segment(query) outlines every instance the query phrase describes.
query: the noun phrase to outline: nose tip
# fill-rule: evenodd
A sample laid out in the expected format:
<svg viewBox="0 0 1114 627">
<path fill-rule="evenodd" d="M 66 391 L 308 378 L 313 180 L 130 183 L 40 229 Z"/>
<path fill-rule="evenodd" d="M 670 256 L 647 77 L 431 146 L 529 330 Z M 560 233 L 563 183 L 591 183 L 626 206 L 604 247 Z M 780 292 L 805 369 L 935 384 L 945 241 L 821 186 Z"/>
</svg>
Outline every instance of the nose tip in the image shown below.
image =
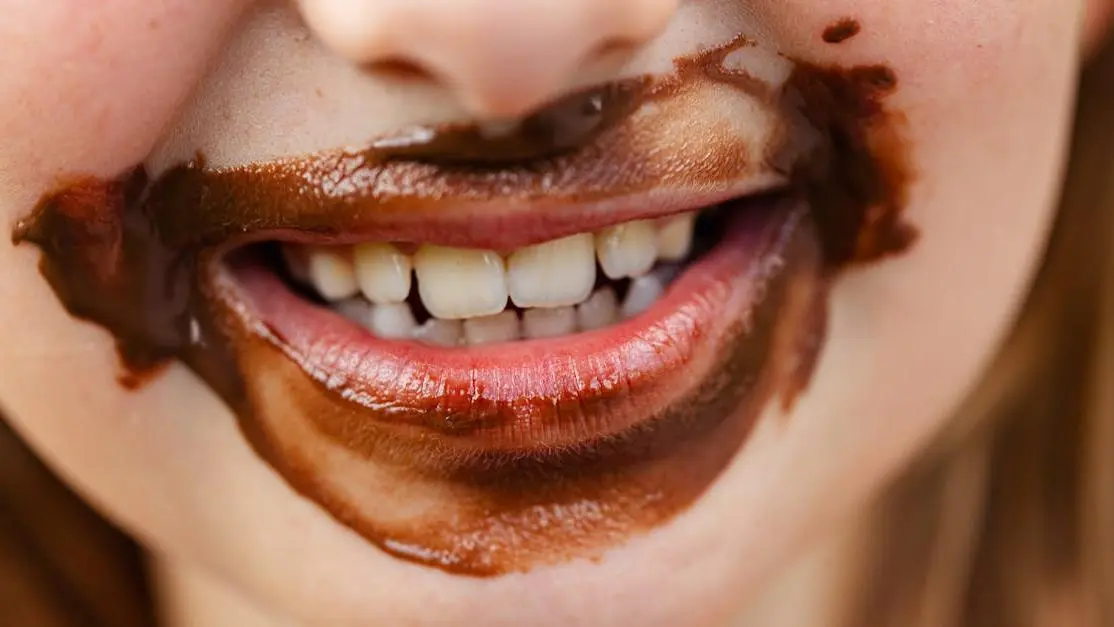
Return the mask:
<svg viewBox="0 0 1114 627">
<path fill-rule="evenodd" d="M 412 0 L 301 0 L 302 11 L 309 26 L 326 45 L 357 64 L 401 61 L 417 67 L 448 89 L 458 101 L 474 115 L 485 118 L 518 118 L 566 92 L 582 76 L 597 81 L 610 78 L 599 74 L 614 70 L 615 60 L 647 43 L 669 23 L 679 0 Z"/>
</svg>

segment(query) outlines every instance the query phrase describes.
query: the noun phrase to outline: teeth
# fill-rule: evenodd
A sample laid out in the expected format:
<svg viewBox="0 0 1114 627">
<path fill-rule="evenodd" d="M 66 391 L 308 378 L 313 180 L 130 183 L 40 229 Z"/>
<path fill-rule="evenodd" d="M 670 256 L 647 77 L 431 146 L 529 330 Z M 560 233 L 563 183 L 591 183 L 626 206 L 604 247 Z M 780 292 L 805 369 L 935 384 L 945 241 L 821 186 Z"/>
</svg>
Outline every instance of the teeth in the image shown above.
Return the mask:
<svg viewBox="0 0 1114 627">
<path fill-rule="evenodd" d="M 412 337 L 416 341 L 430 345 L 450 347 L 459 345 L 463 332 L 462 323 L 457 320 L 444 320 L 432 318 L 413 330 Z"/>
<path fill-rule="evenodd" d="M 356 297 L 347 299 L 334 304 L 332 308 L 346 318 L 363 326 L 367 327 L 371 312 L 371 304 L 364 299 Z"/>
<path fill-rule="evenodd" d="M 632 280 L 621 308 L 621 314 L 623 318 L 631 318 L 650 308 L 662 295 L 664 288 L 659 278 L 652 274 L 639 277 Z"/>
<path fill-rule="evenodd" d="M 604 229 L 596 234 L 595 241 L 596 249 L 600 264 L 606 276 L 612 279 L 641 276 L 650 270 L 657 258 L 657 232 L 651 221 L 642 220 L 617 225 Z"/>
<path fill-rule="evenodd" d="M 618 308 L 616 295 L 611 288 L 606 286 L 597 290 L 583 303 L 577 307 L 577 325 L 581 331 L 589 331 L 607 326 L 617 321 L 618 317 Z"/>
<path fill-rule="evenodd" d="M 520 325 L 517 314 L 510 309 L 497 314 L 469 319 L 463 322 L 465 340 L 468 345 L 477 345 L 513 341 L 521 337 Z"/>
<path fill-rule="evenodd" d="M 668 219 L 660 223 L 657 230 L 657 257 L 667 261 L 680 261 L 687 257 L 691 251 L 695 218 L 695 214 L 691 213 Z"/>
<path fill-rule="evenodd" d="M 321 297 L 330 301 L 338 301 L 355 295 L 358 291 L 358 287 L 353 266 L 349 258 L 342 251 L 324 247 L 311 247 L 308 253 L 308 272 L 311 283 Z"/>
<path fill-rule="evenodd" d="M 368 300 L 378 304 L 393 303 L 401 303 L 408 297 L 411 286 L 411 275 L 412 265 L 409 256 L 401 253 L 395 246 L 385 243 L 358 244 L 354 249 L 353 255 L 357 281 L 361 290 Z"/>
<path fill-rule="evenodd" d="M 393 243 L 378 242 L 361 244 L 348 248 L 285 244 L 280 249 L 291 278 L 311 285 L 341 315 L 368 328 L 376 336 L 387 339 L 408 339 L 429 345 L 450 347 L 513 341 L 522 338 L 547 338 L 603 328 L 646 311 L 659 299 L 692 250 L 696 212 L 655 220 L 640 220 L 607 227 L 595 233 L 582 233 L 509 251 L 505 260 L 499 252 L 424 244 L 409 255 Z M 608 279 L 631 279 L 621 304 L 610 285 L 593 291 L 597 278 L 597 262 Z M 418 296 L 431 317 L 419 326 L 409 298 L 416 279 Z M 522 311 L 507 310 L 510 301 Z"/>
<path fill-rule="evenodd" d="M 520 307 L 557 307 L 577 304 L 584 301 L 589 295 L 596 280 L 595 259 L 592 234 L 584 233 L 519 249 L 510 256 L 507 263 L 508 286 L 511 300 Z"/>
<path fill-rule="evenodd" d="M 366 324 L 370 331 L 378 337 L 386 339 L 409 339 L 417 325 L 409 305 L 405 303 L 384 304 L 372 305 Z"/>
<path fill-rule="evenodd" d="M 533 339 L 552 337 L 570 334 L 576 331 L 577 323 L 577 313 L 574 307 L 559 307 L 550 309 L 540 308 L 523 311 L 522 326 L 522 337 Z"/>
<path fill-rule="evenodd" d="M 414 257 L 413 265 L 417 276 L 419 293 L 426 308 L 434 317 L 445 319 L 464 319 L 496 314 L 504 309 L 508 296 L 503 259 L 495 251 L 443 247 L 423 244 Z"/>
</svg>

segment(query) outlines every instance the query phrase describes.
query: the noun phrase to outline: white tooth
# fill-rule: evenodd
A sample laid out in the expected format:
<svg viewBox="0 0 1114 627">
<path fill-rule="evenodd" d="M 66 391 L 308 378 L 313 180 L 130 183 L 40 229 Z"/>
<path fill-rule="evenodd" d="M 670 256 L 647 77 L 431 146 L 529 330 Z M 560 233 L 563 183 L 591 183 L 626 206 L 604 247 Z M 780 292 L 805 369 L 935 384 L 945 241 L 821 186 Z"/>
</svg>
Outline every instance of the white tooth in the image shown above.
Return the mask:
<svg viewBox="0 0 1114 627">
<path fill-rule="evenodd" d="M 363 326 L 367 327 L 371 311 L 371 305 L 366 299 L 359 297 L 354 297 L 338 302 L 331 307 L 344 317 Z"/>
<path fill-rule="evenodd" d="M 695 218 L 695 214 L 689 213 L 659 222 L 657 233 L 658 258 L 669 261 L 680 261 L 687 257 L 691 251 Z"/>
<path fill-rule="evenodd" d="M 507 260 L 507 273 L 510 298 L 518 307 L 554 307 L 574 305 L 583 301 L 589 296 L 596 280 L 595 257 L 592 234 L 584 233 L 518 249 Z"/>
<path fill-rule="evenodd" d="M 402 253 L 394 246 L 388 243 L 371 243 L 356 245 L 353 252 L 354 262 L 358 283 L 363 294 L 374 303 L 399 303 L 405 301 L 410 292 L 412 264 L 409 256 Z"/>
<path fill-rule="evenodd" d="M 414 340 L 429 345 L 450 347 L 459 345 L 463 331 L 461 322 L 457 320 L 443 320 L 435 318 L 431 318 L 422 325 L 414 329 L 412 336 Z"/>
<path fill-rule="evenodd" d="M 304 248 L 300 246 L 291 244 L 283 244 L 281 247 L 281 252 L 287 269 L 291 277 L 296 281 L 302 284 L 309 285 L 311 282 L 308 261 L 306 252 Z"/>
<path fill-rule="evenodd" d="M 518 340 L 521 336 L 520 324 L 516 312 L 512 310 L 507 310 L 500 313 L 493 315 L 468 319 L 463 322 L 463 327 L 466 343 L 470 345 L 477 345 Z"/>
<path fill-rule="evenodd" d="M 410 339 L 417 325 L 409 305 L 405 303 L 384 304 L 372 305 L 367 324 L 368 328 L 378 337 L 386 339 Z"/>
<path fill-rule="evenodd" d="M 656 229 L 651 221 L 641 220 L 621 224 L 606 228 L 596 234 L 595 239 L 596 251 L 602 268 L 606 276 L 613 279 L 641 276 L 650 270 L 656 260 L 657 252 L 657 238 Z"/>
<path fill-rule="evenodd" d="M 418 290 L 424 305 L 433 316 L 444 319 L 464 319 L 496 314 L 504 309 L 508 296 L 503 258 L 493 251 L 444 247 L 424 244 L 415 254 L 413 262 L 418 282 Z"/>
<path fill-rule="evenodd" d="M 614 323 L 618 317 L 618 308 L 616 295 L 611 288 L 606 286 L 597 290 L 583 303 L 577 307 L 577 326 L 582 331 L 588 331 L 608 326 Z"/>
<path fill-rule="evenodd" d="M 625 318 L 631 318 L 650 308 L 660 297 L 664 290 L 663 286 L 659 278 L 651 274 L 639 277 L 632 280 L 621 308 L 621 315 Z"/>
<path fill-rule="evenodd" d="M 576 309 L 572 307 L 560 307 L 556 308 L 538 308 L 525 310 L 522 317 L 523 337 L 528 338 L 544 338 L 571 334 L 576 331 L 577 321 Z"/>
<path fill-rule="evenodd" d="M 308 271 L 313 286 L 322 297 L 330 301 L 338 301 L 355 295 L 358 291 L 358 287 L 353 266 L 346 249 L 327 247 L 311 247 L 308 252 Z"/>
</svg>

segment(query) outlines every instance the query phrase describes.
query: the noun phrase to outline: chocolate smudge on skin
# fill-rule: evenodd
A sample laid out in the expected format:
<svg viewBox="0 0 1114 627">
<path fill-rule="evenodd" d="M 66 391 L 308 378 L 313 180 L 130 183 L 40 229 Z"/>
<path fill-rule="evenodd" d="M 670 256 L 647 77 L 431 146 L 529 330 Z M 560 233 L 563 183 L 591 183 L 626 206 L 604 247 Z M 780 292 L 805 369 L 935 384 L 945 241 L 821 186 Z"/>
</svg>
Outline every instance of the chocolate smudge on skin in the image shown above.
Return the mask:
<svg viewBox="0 0 1114 627">
<path fill-rule="evenodd" d="M 39 268 L 69 313 L 112 332 L 128 377 L 146 377 L 176 358 L 198 373 L 233 409 L 249 442 L 296 490 L 391 554 L 456 573 L 490 576 L 581 558 L 592 558 L 671 519 L 701 495 L 740 449 L 760 411 L 777 396 L 787 408 L 807 385 L 825 339 L 827 290 L 840 269 L 905 252 L 916 240 L 916 231 L 903 218 L 912 171 L 902 116 L 885 105 L 897 86 L 897 76 L 886 66 L 839 68 L 798 63 L 781 91 L 721 64 L 727 53 L 750 42 L 741 37 L 727 45 L 677 62 L 678 74 L 735 86 L 766 102 L 778 101 L 792 123 L 762 158 L 792 179 L 795 193 L 809 201 L 809 211 L 786 233 L 780 270 L 766 278 L 766 297 L 754 305 L 745 334 L 735 328 L 717 346 L 713 374 L 639 428 L 566 456 L 538 458 L 525 457 L 418 470 L 387 462 L 353 444 L 354 430 L 388 448 L 396 445 L 385 436 L 366 436 L 380 418 L 325 389 L 285 354 L 282 340 L 226 304 L 227 290 L 214 277 L 218 250 L 247 229 L 328 237 L 359 229 L 358 211 L 344 204 L 352 189 L 387 181 L 410 196 L 378 191 L 360 197 L 361 203 L 400 215 L 450 190 L 482 202 L 499 187 L 550 193 L 563 200 L 581 200 L 662 182 L 661 174 L 642 164 L 625 164 L 602 146 L 637 145 L 620 123 L 624 116 L 597 115 L 610 122 L 580 126 L 582 143 L 552 140 L 542 148 L 512 135 L 495 138 L 505 157 L 469 167 L 478 128 L 408 133 L 378 151 L 330 152 L 304 159 L 210 171 L 199 162 L 182 165 L 150 182 L 141 167 L 114 180 L 75 179 L 46 196 L 13 233 L 13 241 L 33 243 L 43 252 Z M 675 97 L 684 86 L 668 81 L 612 86 L 611 112 L 651 99 Z M 578 174 L 545 189 L 538 182 L 569 170 Z M 377 486 L 389 495 L 407 494 L 406 502 L 371 496 Z M 427 181 L 438 175 L 426 198 L 412 181 Z M 806 139 L 814 147 L 802 158 L 792 147 Z M 721 174 L 714 169 L 684 173 L 696 178 Z M 283 212 L 274 212 L 276 194 L 284 199 Z M 745 156 L 720 167 L 744 167 Z M 535 160 L 527 166 L 513 165 L 521 157 Z M 661 171 L 678 175 L 673 163 Z"/>
<path fill-rule="evenodd" d="M 844 18 L 839 21 L 831 25 L 824 30 L 822 36 L 823 41 L 829 44 L 839 44 L 858 35 L 861 31 L 861 27 L 858 21 L 851 18 Z"/>
</svg>

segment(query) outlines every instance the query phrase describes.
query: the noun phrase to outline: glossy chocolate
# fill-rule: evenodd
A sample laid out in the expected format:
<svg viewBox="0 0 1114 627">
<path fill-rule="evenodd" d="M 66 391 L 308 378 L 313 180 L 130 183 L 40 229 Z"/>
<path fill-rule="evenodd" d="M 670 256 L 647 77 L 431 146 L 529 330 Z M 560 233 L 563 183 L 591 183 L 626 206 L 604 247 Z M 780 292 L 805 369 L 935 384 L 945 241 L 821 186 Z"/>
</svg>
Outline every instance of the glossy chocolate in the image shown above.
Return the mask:
<svg viewBox="0 0 1114 627">
<path fill-rule="evenodd" d="M 240 167 L 208 169 L 199 161 L 180 166 L 150 182 L 141 168 L 110 181 L 76 178 L 47 196 L 17 228 L 13 239 L 40 247 L 42 272 L 68 311 L 113 333 L 131 385 L 176 358 L 195 370 L 233 408 L 250 443 L 294 488 L 389 553 L 458 573 L 494 575 L 577 558 L 595 558 L 632 535 L 658 526 L 695 501 L 737 453 L 759 412 L 776 396 L 787 406 L 807 382 L 824 341 L 827 285 L 840 268 L 907 250 L 916 234 L 902 218 L 910 169 L 901 116 L 884 106 L 898 79 L 885 67 L 827 68 L 798 63 L 785 86 L 769 85 L 723 62 L 731 51 L 753 44 L 742 38 L 678 63 L 674 76 L 622 83 L 564 99 L 510 135 L 491 136 L 474 127 L 411 130 L 362 151 L 336 151 Z M 783 200 L 747 210 L 747 248 L 753 273 L 740 272 L 754 296 L 727 321 L 687 330 L 700 340 L 683 371 L 695 378 L 682 386 L 667 377 L 578 394 L 566 408 L 553 398 L 553 416 L 597 406 L 600 421 L 654 407 L 619 431 L 566 450 L 454 457 L 427 445 L 462 437 L 460 416 L 433 402 L 415 414 L 424 418 L 417 435 L 388 411 L 353 401 L 353 387 L 322 382 L 320 361 L 245 306 L 221 261 L 224 251 L 260 239 L 352 241 L 372 235 L 386 240 L 432 215 L 447 226 L 422 238 L 453 244 L 452 209 L 464 203 L 524 199 L 582 203 L 671 186 L 728 181 L 759 168 L 781 171 L 794 183 Z M 702 160 L 650 151 L 654 120 L 631 121 L 643 102 L 655 100 L 660 110 L 708 85 L 727 86 L 782 112 L 785 123 L 775 141 L 758 149 L 735 137 L 717 137 Z M 495 400 L 468 404 L 469 425 L 503 425 L 519 417 Z"/>
</svg>

